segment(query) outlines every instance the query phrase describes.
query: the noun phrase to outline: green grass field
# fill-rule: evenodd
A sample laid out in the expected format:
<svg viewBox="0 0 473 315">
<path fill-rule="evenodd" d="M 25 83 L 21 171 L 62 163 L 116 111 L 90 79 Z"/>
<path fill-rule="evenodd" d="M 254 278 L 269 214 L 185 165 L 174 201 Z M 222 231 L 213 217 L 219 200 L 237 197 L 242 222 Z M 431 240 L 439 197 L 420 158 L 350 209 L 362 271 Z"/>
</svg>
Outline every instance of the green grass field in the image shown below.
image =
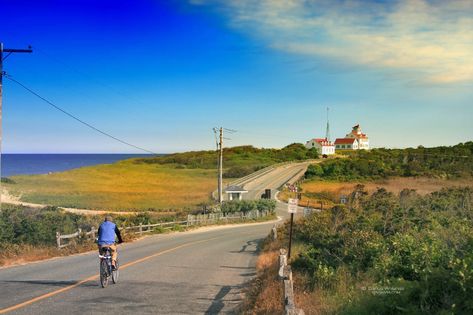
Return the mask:
<svg viewBox="0 0 473 315">
<path fill-rule="evenodd" d="M 196 151 L 168 155 L 159 157 L 131 159 L 115 163 L 86 167 L 58 173 L 27 176 L 14 176 L 9 179 L 3 179 L 4 186 L 12 195 L 21 196 L 21 201 L 26 202 L 74 208 L 117 211 L 144 210 L 176 210 L 195 209 L 198 204 L 208 202 L 212 191 L 216 190 L 217 182 L 216 160 L 217 161 L 216 151 Z M 298 161 L 317 157 L 317 151 L 307 149 L 301 144 L 292 144 L 280 149 L 260 149 L 248 146 L 224 148 L 224 171 L 225 183 L 272 164 L 288 161 Z M 9 183 L 11 179 L 14 183 Z"/>
<path fill-rule="evenodd" d="M 16 184 L 4 184 L 5 188 L 13 195 L 21 195 L 21 201 L 67 207 L 106 210 L 178 210 L 194 207 L 198 204 L 209 200 L 210 194 L 216 187 L 216 170 L 206 169 L 183 169 L 177 168 L 173 165 L 166 165 L 139 163 L 134 163 L 134 160 L 126 160 L 111 164 L 107 164 L 81 168 L 63 172 L 43 175 L 21 176 L 11 177 Z"/>
</svg>

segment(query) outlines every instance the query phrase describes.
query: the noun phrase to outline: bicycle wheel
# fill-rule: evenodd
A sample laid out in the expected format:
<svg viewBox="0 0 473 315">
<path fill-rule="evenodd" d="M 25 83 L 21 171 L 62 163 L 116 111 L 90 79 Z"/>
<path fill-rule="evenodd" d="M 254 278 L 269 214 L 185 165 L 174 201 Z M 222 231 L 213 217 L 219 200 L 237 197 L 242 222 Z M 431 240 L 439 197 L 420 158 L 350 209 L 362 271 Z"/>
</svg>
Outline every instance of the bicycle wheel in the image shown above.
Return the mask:
<svg viewBox="0 0 473 315">
<path fill-rule="evenodd" d="M 108 284 L 109 278 L 109 274 L 108 267 L 107 263 L 105 259 L 102 259 L 100 263 L 100 281 L 102 288 L 105 288 Z"/>
<path fill-rule="evenodd" d="M 118 258 L 115 263 L 115 270 L 112 269 L 112 281 L 115 285 L 117 283 L 119 275 L 119 265 Z"/>
</svg>

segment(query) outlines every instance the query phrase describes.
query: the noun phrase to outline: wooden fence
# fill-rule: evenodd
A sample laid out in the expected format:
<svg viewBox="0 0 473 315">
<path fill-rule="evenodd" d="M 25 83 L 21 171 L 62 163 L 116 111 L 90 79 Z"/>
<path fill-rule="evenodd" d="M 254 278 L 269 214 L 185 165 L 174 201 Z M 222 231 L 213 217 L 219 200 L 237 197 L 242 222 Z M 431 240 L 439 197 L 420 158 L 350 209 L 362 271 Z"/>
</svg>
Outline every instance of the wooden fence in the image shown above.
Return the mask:
<svg viewBox="0 0 473 315">
<path fill-rule="evenodd" d="M 122 230 L 126 232 L 129 231 L 132 233 L 141 235 L 144 233 L 148 233 L 152 232 L 157 229 L 173 229 L 177 227 L 184 227 L 187 225 L 187 221 L 175 221 L 171 222 L 166 222 L 153 224 L 149 224 L 145 225 L 140 223 L 140 225 L 136 226 L 132 226 L 123 228 Z"/>
<path fill-rule="evenodd" d="M 240 221 L 256 219 L 268 216 L 272 213 L 272 211 L 266 210 L 253 210 L 246 213 L 242 212 L 223 214 L 224 213 L 215 213 L 192 215 L 188 215 L 187 220 L 183 221 L 178 221 L 149 224 L 141 224 L 137 226 L 133 226 L 122 228 L 121 231 L 141 235 L 152 232 L 157 229 L 175 229 L 176 227 L 183 228 L 193 226 L 215 224 L 215 223 L 224 222 Z M 76 232 L 71 234 L 63 235 L 56 231 L 56 236 L 57 248 L 63 248 L 75 243 L 75 239 L 95 239 L 97 231 L 93 226 L 90 231 L 84 232 L 80 229 Z M 65 242 L 62 240 L 68 240 Z"/>
<path fill-rule="evenodd" d="M 92 227 L 90 231 L 86 232 L 81 232 L 83 231 L 79 228 L 77 232 L 70 234 L 66 234 L 62 235 L 58 232 L 56 232 L 56 238 L 57 248 L 63 248 L 68 246 L 75 243 L 73 242 L 75 241 L 70 241 L 76 238 L 83 239 L 90 239 L 94 240 L 96 236 L 96 231 L 95 227 Z M 62 240 L 69 240 L 63 244 Z"/>
<path fill-rule="evenodd" d="M 294 295 L 292 273 L 291 266 L 287 264 L 287 254 L 285 249 L 280 249 L 279 262 L 279 270 L 278 274 L 283 283 L 284 298 L 285 312 L 286 315 L 303 315 L 304 313 L 302 309 L 296 308 L 294 299 Z"/>
<path fill-rule="evenodd" d="M 192 215 L 188 215 L 187 222 L 187 226 L 212 224 L 220 222 L 229 222 L 242 220 L 250 220 L 265 217 L 272 213 L 271 211 L 267 210 L 251 210 L 253 211 L 230 213 L 226 214 L 222 213 L 215 213 Z"/>
</svg>

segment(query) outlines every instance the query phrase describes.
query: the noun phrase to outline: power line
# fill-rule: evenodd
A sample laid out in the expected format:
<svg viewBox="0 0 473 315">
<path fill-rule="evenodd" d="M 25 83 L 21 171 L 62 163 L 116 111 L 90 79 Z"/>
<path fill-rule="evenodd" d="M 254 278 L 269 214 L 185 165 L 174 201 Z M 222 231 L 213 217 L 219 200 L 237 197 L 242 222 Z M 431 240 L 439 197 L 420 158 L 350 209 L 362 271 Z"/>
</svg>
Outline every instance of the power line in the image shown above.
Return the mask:
<svg viewBox="0 0 473 315">
<path fill-rule="evenodd" d="M 137 149 L 154 155 L 159 155 L 154 152 L 135 145 L 118 138 L 84 121 L 56 105 L 47 99 L 43 97 L 25 85 L 13 78 L 8 74 L 4 74 L 5 78 L 15 83 L 23 88 L 32 94 L 45 102 L 59 111 L 65 114 L 75 120 L 95 131 L 112 139 L 126 145 Z"/>
<path fill-rule="evenodd" d="M 96 78 L 89 75 L 85 72 L 81 71 L 55 56 L 51 55 L 47 53 L 41 49 L 35 47 L 36 50 L 50 60 L 64 67 L 61 69 L 68 69 L 70 73 L 75 73 L 89 80 L 89 82 L 93 81 L 95 84 L 99 85 L 120 96 L 126 98 L 133 103 L 145 106 L 147 105 L 143 101 L 131 96 L 128 94 L 106 83 L 101 81 Z"/>
</svg>

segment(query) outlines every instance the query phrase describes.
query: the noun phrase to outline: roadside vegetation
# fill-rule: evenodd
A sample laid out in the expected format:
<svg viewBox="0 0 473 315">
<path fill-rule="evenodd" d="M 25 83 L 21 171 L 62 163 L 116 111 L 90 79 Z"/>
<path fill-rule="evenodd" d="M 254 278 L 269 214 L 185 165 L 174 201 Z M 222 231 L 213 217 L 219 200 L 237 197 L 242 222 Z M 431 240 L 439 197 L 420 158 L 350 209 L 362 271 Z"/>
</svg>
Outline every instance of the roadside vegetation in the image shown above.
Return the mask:
<svg viewBox="0 0 473 315">
<path fill-rule="evenodd" d="M 211 203 L 210 194 L 216 187 L 216 166 L 217 156 L 215 151 L 197 151 L 150 158 L 131 159 L 115 163 L 85 167 L 68 171 L 43 175 L 17 176 L 2 180 L 2 186 L 11 194 L 26 202 L 63 207 L 115 211 L 141 211 L 174 212 L 195 210 L 199 205 Z M 317 157 L 317 152 L 306 149 L 302 144 L 293 144 L 281 149 L 259 149 L 249 146 L 226 148 L 224 154 L 224 170 L 227 182 L 234 178 L 242 177 L 256 170 L 279 162 L 303 160 Z"/>
<path fill-rule="evenodd" d="M 323 204 L 323 211 L 315 211 L 295 223 L 291 264 L 295 283 L 296 305 L 309 314 L 473 314 L 473 141 L 451 147 L 425 148 L 398 150 L 377 149 L 366 152 L 346 152 L 346 158 L 324 160 L 320 163 L 309 166 L 304 180 L 299 184 L 302 200 L 300 204 L 318 208 Z M 259 284 L 253 287 L 253 314 L 265 314 L 257 307 L 271 302 L 266 300 L 270 296 L 277 296 L 279 289 L 275 283 L 276 273 L 273 267 L 269 266 L 260 273 Z M 276 251 L 280 246 L 288 248 L 288 225 L 278 230 L 279 240 L 263 250 L 261 257 L 271 257 L 277 261 Z M 294 193 L 284 191 L 278 195 L 282 199 L 293 197 Z"/>
<path fill-rule="evenodd" d="M 248 212 L 252 210 L 269 211 L 274 212 L 276 207 L 276 200 L 261 199 L 259 200 L 243 200 L 239 201 L 237 200 L 224 202 L 221 207 L 221 212 L 224 213 L 245 212 L 244 213 Z"/>
<path fill-rule="evenodd" d="M 80 228 L 83 232 L 90 231 L 92 227 L 97 228 L 104 219 L 104 215 L 82 215 L 66 212 L 56 207 L 47 207 L 42 209 L 3 204 L 0 213 L 0 266 L 38 260 L 56 256 L 60 256 L 95 249 L 95 245 L 90 239 L 82 238 L 75 238 L 70 246 L 60 250 L 56 249 L 56 231 L 63 235 L 75 233 Z M 186 220 L 188 214 L 183 212 L 167 214 L 152 212 L 141 212 L 131 215 L 113 215 L 114 221 L 121 229 L 126 227 L 159 223 L 181 221 Z M 269 216 L 257 218 L 252 221 L 262 221 L 274 219 L 276 203 L 272 200 L 259 200 L 255 201 L 234 201 L 225 203 L 221 211 L 225 213 L 246 212 L 254 210 L 265 210 L 269 212 Z M 133 240 L 136 236 L 135 234 L 122 232 L 125 241 Z M 234 220 L 227 223 L 239 223 L 248 222 L 248 220 Z M 181 231 L 184 229 L 179 225 L 175 225 L 172 230 Z M 154 233 L 162 233 L 166 230 L 157 228 Z"/>
<path fill-rule="evenodd" d="M 84 231 L 88 231 L 93 227 L 97 228 L 103 220 L 104 216 L 81 215 L 65 212 L 55 207 L 47 207 L 42 209 L 3 204 L 0 213 L 0 266 L 38 260 L 56 256 L 68 255 L 89 250 L 96 248 L 95 244 L 89 240 L 81 239 L 75 239 L 72 245 L 59 251 L 56 247 L 56 232 L 63 234 L 70 234 L 75 232 L 80 228 Z M 135 215 L 120 215 L 114 216 L 114 222 L 121 227 L 139 225 L 138 223 L 149 224 L 176 220 L 176 216 L 162 215 L 154 213 L 139 213 Z M 124 234 L 125 240 L 132 240 L 134 235 Z"/>
<path fill-rule="evenodd" d="M 300 245 L 299 253 L 292 261 L 293 268 L 301 277 L 299 288 L 316 295 L 318 300 L 330 305 L 331 313 L 354 314 L 473 314 L 473 206 L 473 190 L 469 188 L 449 188 L 422 197 L 411 190 L 405 190 L 397 195 L 381 189 L 370 195 L 360 186 L 351 194 L 347 206 L 336 206 L 327 211 L 317 212 L 296 223 L 295 238 Z"/>
<path fill-rule="evenodd" d="M 259 255 L 256 262 L 256 277 L 247 285 L 245 293 L 245 298 L 239 309 L 236 313 L 243 314 L 284 314 L 283 293 L 281 282 L 278 278 L 279 260 L 279 250 L 282 246 L 282 239 L 274 242 L 269 236 L 258 244 L 258 249 Z"/>
<path fill-rule="evenodd" d="M 380 314 L 473 314 L 473 216 L 473 188 L 446 188 L 423 196 L 408 188 L 396 194 L 381 188 L 370 194 L 360 184 L 348 197 L 347 204 L 334 206 L 323 211 L 315 212 L 295 222 L 291 264 L 293 272 L 296 305 L 308 314 Z M 281 283 L 277 278 L 277 250 L 288 245 L 288 224 L 278 229 L 278 240 L 263 243 L 259 259 L 258 278 L 250 285 L 245 302 L 245 314 L 267 314 L 265 307 L 279 314 L 282 309 Z"/>
</svg>

